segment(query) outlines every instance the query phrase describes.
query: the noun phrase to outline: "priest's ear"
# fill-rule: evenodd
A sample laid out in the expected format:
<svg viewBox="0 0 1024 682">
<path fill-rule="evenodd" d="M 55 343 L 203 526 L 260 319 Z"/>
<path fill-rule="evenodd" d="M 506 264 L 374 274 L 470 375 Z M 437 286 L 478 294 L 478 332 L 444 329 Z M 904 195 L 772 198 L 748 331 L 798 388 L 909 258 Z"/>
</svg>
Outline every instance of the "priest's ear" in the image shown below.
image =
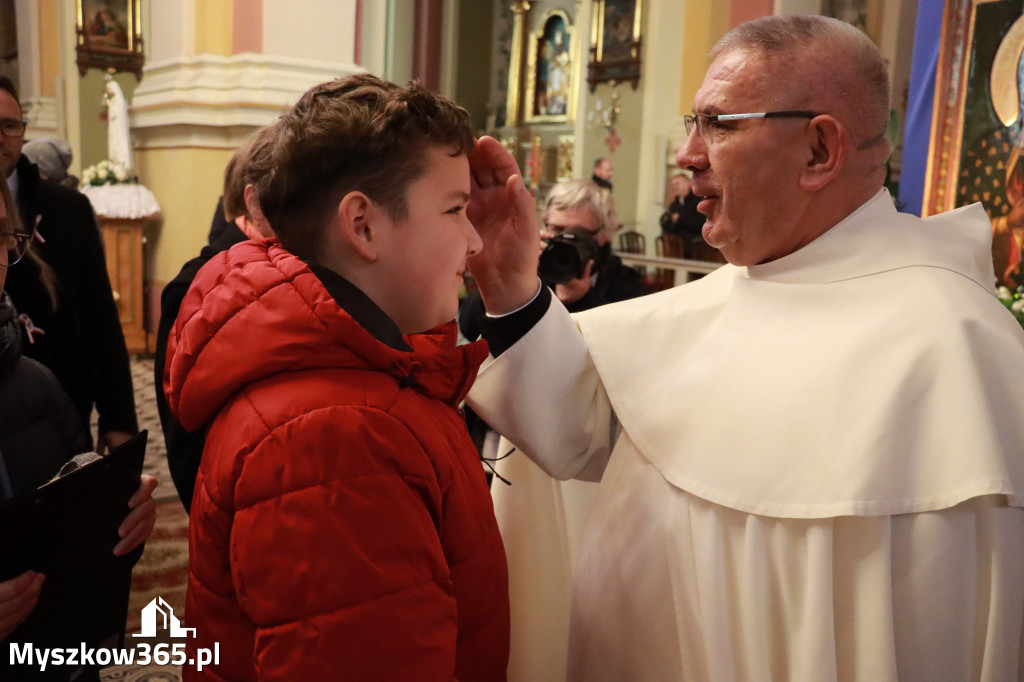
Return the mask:
<svg viewBox="0 0 1024 682">
<path fill-rule="evenodd" d="M 377 261 L 380 242 L 378 231 L 381 226 L 382 211 L 367 195 L 359 191 L 352 191 L 345 195 L 338 205 L 337 214 L 341 239 L 351 252 L 368 262 Z"/>
<path fill-rule="evenodd" d="M 819 115 L 812 119 L 808 125 L 805 139 L 811 153 L 800 177 L 800 186 L 805 190 L 812 192 L 822 189 L 840 174 L 846 160 L 847 146 L 850 140 L 849 133 L 838 120 L 829 115 Z"/>
</svg>

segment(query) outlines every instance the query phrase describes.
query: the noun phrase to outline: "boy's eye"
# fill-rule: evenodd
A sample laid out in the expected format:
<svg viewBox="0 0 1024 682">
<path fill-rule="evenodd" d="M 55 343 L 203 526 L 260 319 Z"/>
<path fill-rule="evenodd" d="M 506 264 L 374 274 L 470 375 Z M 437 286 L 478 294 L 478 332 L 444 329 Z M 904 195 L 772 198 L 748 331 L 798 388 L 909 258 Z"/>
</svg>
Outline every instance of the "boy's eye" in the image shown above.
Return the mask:
<svg viewBox="0 0 1024 682">
<path fill-rule="evenodd" d="M 463 210 L 465 206 L 459 205 L 460 206 L 455 206 L 446 211 L 446 214 L 456 215 L 460 214 Z"/>
</svg>

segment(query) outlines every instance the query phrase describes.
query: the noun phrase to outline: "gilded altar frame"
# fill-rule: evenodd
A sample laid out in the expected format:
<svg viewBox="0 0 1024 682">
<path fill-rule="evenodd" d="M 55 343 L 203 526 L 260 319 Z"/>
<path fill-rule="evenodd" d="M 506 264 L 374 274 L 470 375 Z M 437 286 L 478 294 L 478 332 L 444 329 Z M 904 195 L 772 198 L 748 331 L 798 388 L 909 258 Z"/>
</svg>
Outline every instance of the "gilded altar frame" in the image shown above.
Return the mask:
<svg viewBox="0 0 1024 682">
<path fill-rule="evenodd" d="M 76 59 L 80 72 L 83 76 L 89 68 L 133 72 L 141 80 L 144 57 L 141 25 L 140 0 L 77 0 Z"/>
<path fill-rule="evenodd" d="M 641 74 L 642 58 L 641 50 L 642 44 L 642 0 L 594 0 L 593 7 L 591 42 L 587 81 L 592 92 L 600 82 L 630 82 L 635 90 Z"/>
<path fill-rule="evenodd" d="M 578 47 L 578 37 L 569 14 L 564 9 L 551 9 L 545 15 L 535 31 L 530 32 L 527 49 L 527 66 L 523 118 L 526 123 L 574 123 L 576 112 L 580 51 Z"/>
</svg>

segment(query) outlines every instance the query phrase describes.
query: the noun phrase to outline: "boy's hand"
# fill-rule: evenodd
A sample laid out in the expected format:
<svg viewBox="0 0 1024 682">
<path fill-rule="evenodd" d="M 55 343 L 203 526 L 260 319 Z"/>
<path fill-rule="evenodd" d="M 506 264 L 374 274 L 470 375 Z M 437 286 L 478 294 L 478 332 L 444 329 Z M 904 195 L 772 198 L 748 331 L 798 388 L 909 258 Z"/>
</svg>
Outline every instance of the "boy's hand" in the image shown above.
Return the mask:
<svg viewBox="0 0 1024 682">
<path fill-rule="evenodd" d="M 0 640 L 4 639 L 26 619 L 32 611 L 37 603 L 45 575 L 32 571 L 28 571 L 16 577 L 0 583 Z"/>
<path fill-rule="evenodd" d="M 468 261 L 469 268 L 479 285 L 486 309 L 493 314 L 501 314 L 518 308 L 530 301 L 537 292 L 538 284 L 537 267 L 540 248 L 540 232 L 533 199 L 525 187 L 513 156 L 493 138 L 483 137 L 476 141 L 474 153 L 469 157 L 472 188 L 471 199 L 467 208 L 467 215 L 480 235 L 484 246 L 480 253 Z"/>
</svg>

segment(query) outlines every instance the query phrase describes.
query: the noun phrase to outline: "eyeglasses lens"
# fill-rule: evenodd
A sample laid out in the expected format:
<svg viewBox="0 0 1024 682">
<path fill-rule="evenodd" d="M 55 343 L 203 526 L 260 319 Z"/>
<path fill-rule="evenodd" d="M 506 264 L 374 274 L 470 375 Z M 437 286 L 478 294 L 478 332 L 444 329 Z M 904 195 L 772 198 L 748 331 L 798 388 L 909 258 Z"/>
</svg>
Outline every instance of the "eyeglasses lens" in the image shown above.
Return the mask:
<svg viewBox="0 0 1024 682">
<path fill-rule="evenodd" d="M 0 132 L 9 137 L 19 137 L 23 136 L 26 128 L 25 122 L 15 119 L 2 119 L 0 122 Z"/>
<path fill-rule="evenodd" d="M 7 266 L 13 265 L 20 261 L 24 256 L 28 248 L 31 241 L 31 235 L 4 231 L 0 233 L 0 240 L 2 240 L 2 247 L 6 249 L 7 253 Z"/>
</svg>

